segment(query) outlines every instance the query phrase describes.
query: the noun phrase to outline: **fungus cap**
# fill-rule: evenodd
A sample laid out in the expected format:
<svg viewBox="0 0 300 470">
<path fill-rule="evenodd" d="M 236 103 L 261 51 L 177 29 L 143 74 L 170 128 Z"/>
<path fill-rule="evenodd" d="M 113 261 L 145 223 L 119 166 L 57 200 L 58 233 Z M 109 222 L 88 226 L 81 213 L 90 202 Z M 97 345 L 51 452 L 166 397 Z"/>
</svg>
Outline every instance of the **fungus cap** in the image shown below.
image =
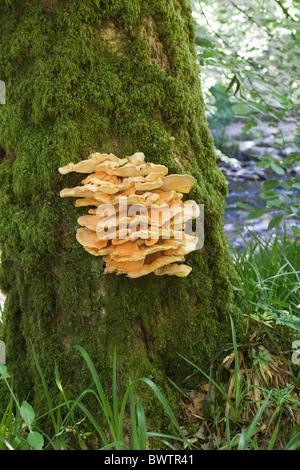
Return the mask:
<svg viewBox="0 0 300 470">
<path fill-rule="evenodd" d="M 124 274 L 133 279 L 153 273 L 158 276 L 165 275 L 187 276 L 191 271 L 190 267 L 184 264 L 176 264 L 185 260 L 184 256 L 197 248 L 197 238 L 186 234 L 184 225 L 187 220 L 196 218 L 200 213 L 195 201 L 183 201 L 183 194 L 188 194 L 195 180 L 191 175 L 167 175 L 168 170 L 167 166 L 145 162 L 145 156 L 141 151 L 122 159 L 112 154 L 96 153 L 91 154 L 89 159 L 76 163 L 71 163 L 58 169 L 62 175 L 72 172 L 89 174 L 82 181 L 82 186 L 62 189 L 60 197 L 76 197 L 75 207 L 91 206 L 87 214 L 78 218 L 77 240 L 87 252 L 94 256 L 102 256 L 106 264 L 104 273 Z M 126 207 L 125 213 L 120 208 Z M 107 205 L 111 206 L 107 212 Z"/>
</svg>

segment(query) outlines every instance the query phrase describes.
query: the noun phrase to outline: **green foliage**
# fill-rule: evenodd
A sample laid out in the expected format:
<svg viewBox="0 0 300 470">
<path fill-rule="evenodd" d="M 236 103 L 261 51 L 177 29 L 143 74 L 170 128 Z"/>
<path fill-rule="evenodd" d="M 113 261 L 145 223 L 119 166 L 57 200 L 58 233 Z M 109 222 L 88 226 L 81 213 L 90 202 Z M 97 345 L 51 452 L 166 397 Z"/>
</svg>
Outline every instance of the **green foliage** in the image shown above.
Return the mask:
<svg viewBox="0 0 300 470">
<path fill-rule="evenodd" d="M 14 393 L 12 387 L 9 382 L 12 382 L 11 377 L 7 371 L 6 366 L 0 364 L 0 386 L 3 386 L 3 381 L 10 392 L 9 402 L 6 408 L 2 402 L 0 405 L 1 416 L 0 429 L 0 450 L 8 449 L 11 450 L 42 450 L 44 443 L 44 438 L 41 432 L 33 429 L 36 425 L 36 415 L 34 410 L 30 404 L 26 401 L 24 401 L 20 404 L 18 399 Z"/>
<path fill-rule="evenodd" d="M 219 429 L 224 423 L 226 428 L 226 442 L 215 442 L 216 447 L 222 450 L 235 450 L 259 449 L 261 423 L 274 426 L 268 441 L 268 450 L 273 450 L 280 439 L 285 450 L 299 450 L 300 442 L 299 424 L 284 431 L 284 417 L 297 402 L 292 390 L 300 385 L 296 367 L 289 386 L 269 388 L 260 384 L 254 386 L 263 396 L 259 402 L 249 399 L 248 394 L 254 387 L 243 376 L 245 365 L 241 365 L 240 352 L 249 348 L 249 360 L 254 370 L 262 368 L 270 369 L 273 359 L 268 351 L 259 348 L 254 349 L 253 334 L 266 336 L 259 340 L 257 345 L 269 343 L 270 347 L 282 353 L 288 359 L 293 352 L 289 350 L 292 338 L 299 339 L 300 304 L 299 291 L 300 266 L 299 245 L 286 239 L 272 238 L 267 242 L 253 236 L 252 242 L 246 243 L 246 249 L 241 253 L 233 249 L 236 270 L 242 281 L 242 289 L 237 290 L 238 302 L 247 315 L 256 324 L 242 337 L 237 338 L 234 323 L 231 319 L 232 341 L 226 345 L 226 355 L 232 351 L 234 361 L 233 374 L 234 387 L 229 390 L 227 382 L 221 383 L 222 373 L 209 374 L 197 364 L 198 360 L 182 357 L 188 369 L 201 375 L 217 390 L 214 401 L 206 404 L 205 419 L 213 418 L 214 426 Z M 134 379 L 123 386 L 118 379 L 117 356 L 114 351 L 111 381 L 102 383 L 102 376 L 96 369 L 88 353 L 80 345 L 72 349 L 79 353 L 87 367 L 82 367 L 85 379 L 77 397 L 72 392 L 72 385 L 68 379 L 64 385 L 57 364 L 55 368 L 56 396 L 50 397 L 49 378 L 44 375 L 36 353 L 32 347 L 33 360 L 39 377 L 37 385 L 43 388 L 44 414 L 36 413 L 27 401 L 19 402 L 12 388 L 12 380 L 5 366 L 1 366 L 0 386 L 6 384 L 10 392 L 8 402 L 0 402 L 2 417 L 0 424 L 0 448 L 32 449 L 47 448 L 57 449 L 88 448 L 95 435 L 99 438 L 101 449 L 126 449 L 137 450 L 167 446 L 174 450 L 186 445 L 198 449 L 183 431 L 174 411 L 155 383 L 147 377 Z M 171 425 L 173 433 L 166 432 L 166 428 L 150 431 L 148 422 L 149 408 L 140 397 L 140 385 L 146 386 L 155 398 L 151 406 L 163 409 L 167 419 L 164 426 Z M 243 413 L 257 403 L 258 409 L 246 424 Z M 51 430 L 44 431 L 45 418 L 50 418 Z M 95 399 L 97 406 L 90 407 L 89 395 Z M 77 358 L 75 354 L 71 359 L 77 364 Z M 291 372 L 294 365 L 290 364 Z"/>
<path fill-rule="evenodd" d="M 241 375 L 239 369 L 239 364 L 237 348 L 236 335 L 234 325 L 231 319 L 232 336 L 234 352 L 235 362 L 235 400 L 233 401 L 229 396 L 224 386 L 220 384 L 201 369 L 197 365 L 192 363 L 184 358 L 190 364 L 198 371 L 203 375 L 204 375 L 209 382 L 212 382 L 221 395 L 226 401 L 229 411 L 230 415 L 230 419 L 236 424 L 239 420 L 244 408 L 246 405 L 241 406 L 242 401 L 248 390 L 248 385 L 243 383 L 241 379 Z"/>
<path fill-rule="evenodd" d="M 148 446 L 147 439 L 150 437 L 166 437 L 184 442 L 189 445 L 169 405 L 164 397 L 153 381 L 148 378 L 139 378 L 133 381 L 130 381 L 124 393 L 123 399 L 119 401 L 117 380 L 116 351 L 114 355 L 114 361 L 112 382 L 113 388 L 112 395 L 113 399 L 111 404 L 107 395 L 101 383 L 101 380 L 87 352 L 80 346 L 74 347 L 80 352 L 87 364 L 90 372 L 92 376 L 96 391 L 90 390 L 84 391 L 74 403 L 69 413 L 72 413 L 74 407 L 78 406 L 91 421 L 104 445 L 101 449 L 114 448 L 121 450 L 128 449 L 128 446 L 134 450 L 147 450 Z M 160 433 L 147 432 L 146 425 L 146 419 L 144 409 L 141 400 L 136 398 L 134 388 L 140 382 L 146 384 L 156 396 L 157 403 L 162 405 L 176 431 L 180 437 L 176 436 L 167 436 Z M 106 424 L 105 428 L 101 429 L 94 418 L 81 403 L 82 398 L 88 393 L 96 393 L 96 397 L 101 409 L 105 416 Z M 124 443 L 129 437 L 124 435 L 124 428 L 126 425 L 126 420 L 125 411 L 129 403 L 132 442 Z M 106 437 L 106 427 L 109 429 L 110 437 Z"/>
<path fill-rule="evenodd" d="M 291 393 L 297 385 L 297 380 L 284 389 L 279 387 L 271 389 L 257 385 L 249 384 L 242 376 L 239 358 L 239 353 L 249 340 L 245 339 L 244 345 L 238 344 L 233 323 L 231 321 L 232 331 L 232 343 L 227 350 L 232 348 L 234 359 L 234 386 L 229 392 L 228 384 L 224 385 L 220 382 L 220 374 L 216 378 L 207 374 L 195 364 L 192 364 L 196 371 L 205 377 L 217 392 L 211 404 L 208 396 L 209 405 L 206 406 L 206 420 L 210 413 L 214 418 L 214 426 L 217 435 L 221 425 L 225 422 L 226 436 L 226 445 L 222 445 L 214 435 L 215 445 L 218 450 L 259 450 L 259 435 L 262 422 L 268 426 L 275 422 L 274 430 L 268 442 L 267 450 L 273 450 L 279 431 L 284 432 L 281 428 L 284 409 L 293 405 L 299 407 L 299 401 Z M 300 438 L 299 423 L 295 423 L 288 435 L 284 437 L 283 450 L 295 450 L 300 448 Z M 253 388 L 260 390 L 265 397 L 259 401 L 249 399 L 248 394 L 253 392 Z M 259 410 L 253 415 L 250 411 L 251 419 L 246 421 L 243 417 L 243 412 L 249 409 L 254 403 Z M 252 367 L 258 362 L 260 367 L 264 367 L 267 361 L 265 357 L 253 357 Z M 274 346 L 278 342 L 270 334 L 270 341 Z M 246 333 L 249 338 L 253 334 L 253 330 Z M 235 432 L 237 428 L 241 428 L 239 432 Z M 272 405 L 272 412 L 268 409 Z M 254 368 L 251 373 L 254 374 Z"/>
<path fill-rule="evenodd" d="M 196 21 L 197 36 L 196 43 L 200 62 L 204 67 L 202 71 L 202 76 L 205 92 L 207 88 L 206 82 L 220 82 L 227 85 L 227 92 L 231 91 L 235 98 L 232 102 L 237 115 L 250 115 L 255 122 L 262 116 L 275 125 L 287 116 L 292 109 L 293 114 L 298 111 L 300 106 L 297 84 L 299 64 L 295 59 L 299 53 L 299 44 L 297 40 L 299 35 L 298 12 L 295 2 L 290 0 L 283 3 L 287 8 L 286 12 L 282 11 L 281 2 L 276 3 L 270 0 L 262 5 L 258 0 L 237 3 L 232 1 L 224 8 L 222 3 L 218 1 L 203 0 L 193 2 L 193 14 Z M 215 80 L 218 73 L 219 79 Z"/>
<path fill-rule="evenodd" d="M 271 237 L 267 240 L 263 240 L 257 237 L 254 233 L 250 232 L 252 236 L 251 242 L 247 242 L 244 238 L 245 250 L 241 252 L 231 247 L 235 263 L 236 269 L 242 281 L 242 288 L 237 290 L 238 300 L 244 311 L 251 309 L 252 313 L 258 312 L 267 314 L 269 319 L 274 321 L 278 325 L 284 325 L 288 326 L 295 331 L 299 331 L 300 312 L 299 308 L 300 302 L 300 293 L 299 288 L 300 282 L 300 247 L 297 239 L 292 242 L 286 238 Z"/>
<path fill-rule="evenodd" d="M 61 384 L 57 365 L 55 369 L 56 382 L 58 389 L 58 402 L 53 407 L 46 382 L 34 349 L 32 350 L 35 362 L 42 384 L 48 409 L 44 415 L 38 416 L 31 405 L 26 400 L 20 404 L 10 384 L 11 378 L 5 366 L 0 365 L 0 381 L 5 383 L 10 393 L 8 407 L 0 402 L 0 408 L 2 415 L 0 426 L 0 450 L 41 450 L 46 449 L 63 450 L 76 445 L 82 450 L 86 450 L 90 433 L 86 434 L 80 428 L 80 424 L 86 420 L 90 421 L 94 434 L 93 439 L 98 439 L 100 450 L 114 449 L 123 450 L 130 448 L 134 450 L 148 450 L 150 441 L 154 439 L 158 442 L 158 437 L 166 446 L 168 439 L 183 442 L 190 446 L 183 433 L 168 403 L 153 381 L 148 378 L 140 378 L 129 383 L 126 389 L 122 401 L 119 397 L 119 388 L 117 384 L 116 353 L 115 352 L 112 382 L 112 404 L 102 385 L 101 380 L 87 352 L 81 346 L 76 346 L 86 363 L 95 386 L 85 390 L 76 398 L 68 399 L 66 395 L 67 391 Z M 136 396 L 135 389 L 138 383 L 142 383 L 148 386 L 156 397 L 157 403 L 161 405 L 177 433 L 175 436 L 147 431 L 145 412 L 141 400 Z M 105 416 L 105 423 L 101 426 L 97 414 L 93 415 L 84 403 L 88 394 L 94 395 L 101 413 Z M 41 429 L 41 423 L 46 415 L 50 415 L 53 421 L 53 429 L 50 435 Z M 74 417 L 76 410 L 80 410 L 83 419 L 77 424 Z M 130 436 L 124 434 L 124 429 L 128 434 L 128 425 L 127 414 L 128 410 L 130 417 Z M 72 442 L 69 435 L 73 437 Z"/>
<path fill-rule="evenodd" d="M 228 151 L 230 148 L 230 153 L 234 155 L 234 149 L 226 135 L 226 127 L 234 118 L 235 114 L 232 108 L 232 104 L 230 101 L 228 93 L 226 93 L 226 88 L 222 86 L 214 86 L 209 89 L 210 94 L 213 98 L 213 103 L 209 102 L 207 105 L 207 107 L 213 106 L 214 110 L 214 114 L 208 114 L 208 123 L 209 127 L 213 134 L 216 147 L 222 151 Z"/>
<path fill-rule="evenodd" d="M 2 414 L 0 425 L 0 450 L 72 450 L 76 449 L 87 450 L 91 444 L 95 449 L 95 437 L 98 443 L 97 448 L 101 450 L 147 450 L 164 446 L 176 451 L 183 448 L 198 449 L 189 439 L 177 420 L 168 403 L 156 385 L 148 378 L 140 378 L 129 383 L 121 398 L 120 393 L 120 384 L 117 386 L 117 359 L 115 351 L 112 381 L 112 400 L 101 382 L 101 378 L 94 366 L 88 353 L 81 346 L 75 346 L 87 365 L 87 373 L 92 377 L 92 383 L 88 389 L 82 390 L 79 396 L 68 399 L 68 386 L 62 386 L 57 366 L 55 368 L 55 378 L 58 391 L 57 400 L 53 407 L 46 382 L 37 357 L 33 348 L 34 361 L 39 373 L 48 410 L 44 415 L 39 416 L 28 402 L 24 401 L 20 404 L 12 389 L 12 380 L 5 366 L 0 365 L 0 387 L 4 382 L 10 392 L 8 405 L 0 403 Z M 257 412 L 246 426 L 239 433 L 231 433 L 231 427 L 243 422 L 242 411 L 252 403 L 244 400 L 251 386 L 242 379 L 239 361 L 239 350 L 233 321 L 231 321 L 232 335 L 232 348 L 234 352 L 234 367 L 235 371 L 234 392 L 229 395 L 225 386 L 187 359 L 183 358 L 197 372 L 201 373 L 219 391 L 219 397 L 215 403 L 213 412 L 217 417 L 217 427 L 225 421 L 227 444 L 223 446 L 216 441 L 216 445 L 219 450 L 248 450 L 249 446 L 258 451 L 257 437 L 266 408 L 271 403 L 276 406 L 269 423 L 277 419 L 275 428 L 269 441 L 268 450 L 272 450 L 280 431 L 281 418 L 283 409 L 295 401 L 290 395 L 293 388 L 266 390 L 258 386 L 267 396 L 261 403 Z M 147 413 L 135 391 L 137 384 L 142 383 L 149 387 L 156 400 L 156 405 L 163 408 L 175 432 L 174 435 L 147 430 Z M 297 450 L 300 445 L 300 433 L 295 426 L 284 446 L 284 450 Z M 100 413 L 93 413 L 85 404 L 88 394 L 95 397 Z M 43 431 L 44 418 L 49 415 L 53 418 L 53 428 L 51 433 Z M 84 431 L 85 421 L 90 421 L 93 430 L 92 435 Z M 75 422 L 75 415 L 80 411 L 82 417 L 79 422 Z M 266 361 L 265 357 L 258 359 L 262 366 Z M 98 415 L 106 416 L 102 425 Z M 224 411 L 222 404 L 223 399 L 227 404 Z"/>
<path fill-rule="evenodd" d="M 279 182 L 272 195 L 262 192 L 262 196 L 268 202 L 264 211 L 252 215 L 259 217 L 266 211 L 275 211 L 284 216 L 300 215 L 299 188 L 299 181 L 293 177 L 286 181 L 286 172 L 300 162 L 300 152 L 287 152 L 288 147 L 298 142 L 299 126 L 295 126 L 295 130 L 290 132 L 287 140 L 281 125 L 282 122 L 298 123 L 300 110 L 299 87 L 299 34 L 299 13 L 296 2 L 292 0 L 269 0 L 262 3 L 258 0 L 229 2 L 224 9 L 224 2 L 220 1 L 202 0 L 193 2 L 194 14 L 196 26 L 196 44 L 199 62 L 202 66 L 201 76 L 207 105 L 207 111 L 211 129 L 216 138 L 216 143 L 225 154 L 224 140 L 220 140 L 215 130 L 220 126 L 226 125 L 224 118 L 225 108 L 229 116 L 233 112 L 235 118 L 244 122 L 243 133 L 251 139 L 251 132 L 260 123 L 266 123 L 279 135 L 279 140 L 273 144 L 275 148 L 280 148 L 283 156 L 279 163 L 271 154 L 264 157 L 256 156 L 259 161 L 256 167 L 274 170 Z M 220 113 L 220 103 L 214 92 L 215 88 L 225 90 L 228 95 L 223 97 L 223 109 Z M 280 225 L 280 221 L 278 217 L 269 227 Z M 298 237 L 299 230 L 295 225 L 292 232 Z M 233 153 L 227 142 L 227 151 Z M 281 188 L 286 189 L 283 197 Z"/>
<path fill-rule="evenodd" d="M 171 410 L 172 392 L 166 387 L 168 402 L 154 383 L 165 383 L 164 371 L 179 380 L 193 371 L 192 355 L 206 366 L 229 335 L 229 317 L 233 315 L 235 326 L 241 330 L 240 312 L 234 304 L 233 283 L 242 307 L 255 306 L 253 315 L 283 330 L 297 327 L 299 268 L 292 262 L 300 256 L 294 244 L 284 258 L 276 244 L 271 256 L 261 249 L 257 258 L 254 245 L 248 251 L 250 258 L 236 258 L 236 266 L 245 287 L 243 295 L 231 264 L 222 227 L 224 196 L 227 192 L 225 179 L 215 166 L 216 157 L 206 123 L 195 58 L 193 27 L 189 3 L 168 1 L 127 2 L 122 0 L 97 2 L 60 2 L 60 7 L 37 0 L 10 0 L 0 4 L 0 76 L 7 84 L 7 104 L 0 107 L 0 240 L 2 255 L 0 278 L 1 289 L 7 293 L 3 330 L 12 371 L 1 366 L 1 385 L 5 384 L 9 392 L 8 404 L 1 399 L 0 439 L 2 448 L 65 449 L 75 444 L 85 450 L 91 427 L 107 447 L 144 449 L 148 438 L 185 440 Z M 74 186 L 80 180 L 71 174 L 65 183 L 56 171 L 59 166 L 84 158 L 94 148 L 124 156 L 140 149 L 152 161 L 167 165 L 171 172 L 190 172 L 197 180 L 191 196 L 205 205 L 206 241 L 201 256 L 191 256 L 188 261 L 193 267 L 193 274 L 188 280 L 148 278 L 134 281 L 113 277 L 103 278 L 101 261 L 91 259 L 75 241 L 76 219 L 78 215 L 70 201 L 61 201 L 57 195 L 63 184 Z M 261 16 L 260 30 L 278 34 L 281 42 L 273 53 L 270 46 L 253 58 L 242 51 L 238 54 L 219 37 L 221 29 L 228 36 L 225 40 L 239 41 L 226 27 L 236 6 L 230 3 L 216 32 L 198 34 L 197 45 L 203 73 L 212 76 L 212 68 L 221 67 L 226 81 L 222 85 L 234 96 L 226 98 L 224 88 L 208 86 L 215 94 L 220 112 L 224 102 L 229 106 L 222 118 L 224 125 L 233 115 L 245 118 L 245 131 L 249 132 L 263 116 L 273 125 L 295 112 L 293 89 L 296 70 L 289 59 L 296 49 L 297 25 L 290 29 L 291 19 L 281 14 L 280 23 Z M 237 421 L 245 384 L 241 383 L 236 343 L 234 343 L 237 401 L 231 404 L 231 419 Z M 268 193 L 280 187 L 272 182 L 263 188 L 266 198 L 280 210 L 298 210 L 297 202 L 279 200 Z M 281 166 L 268 156 L 259 163 L 271 167 L 279 176 L 300 158 L 291 154 Z M 281 63 L 280 74 L 273 77 L 269 58 L 272 52 Z M 130 415 L 132 444 L 125 442 L 125 409 Z M 117 373 L 124 365 L 123 390 L 117 390 Z M 180 362 L 174 359 L 184 344 L 188 357 Z M 160 433 L 146 431 L 148 415 L 152 426 L 154 419 Z M 246 28 L 242 28 L 243 48 L 250 43 Z M 169 425 L 178 432 L 178 437 L 162 433 Z M 280 182 L 297 191 L 298 180 Z M 256 18 L 261 10 L 254 1 L 251 15 Z M 56 359 L 63 367 L 55 367 L 55 385 L 51 379 Z M 243 434 L 244 448 L 254 434 Z M 289 444 L 290 448 L 298 446 L 296 433 Z M 281 55 L 286 43 L 288 48 L 287 62 Z M 266 355 L 254 358 L 266 364 Z M 35 342 L 32 361 L 30 338 Z M 69 346 L 79 343 L 78 354 Z M 119 365 L 113 350 L 117 343 Z M 163 409 L 164 419 L 156 413 L 159 408 Z M 16 396 L 9 373 L 13 373 Z M 215 1 L 209 8 L 221 8 Z M 69 349 L 69 355 L 59 355 Z"/>
</svg>

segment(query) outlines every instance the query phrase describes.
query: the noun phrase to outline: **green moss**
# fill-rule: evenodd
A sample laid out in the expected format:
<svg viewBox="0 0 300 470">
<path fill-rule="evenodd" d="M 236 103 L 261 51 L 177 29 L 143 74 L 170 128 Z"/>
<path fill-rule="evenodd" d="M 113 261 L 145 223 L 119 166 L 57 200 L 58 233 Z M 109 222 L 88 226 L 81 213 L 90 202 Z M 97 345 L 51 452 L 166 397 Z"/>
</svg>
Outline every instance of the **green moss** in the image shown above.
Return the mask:
<svg viewBox="0 0 300 470">
<path fill-rule="evenodd" d="M 34 345 L 46 376 L 53 377 L 54 360 L 71 345 L 79 344 L 86 348 L 109 385 L 112 357 L 115 345 L 124 379 L 150 375 L 161 385 L 172 400 L 165 374 L 181 385 L 190 370 L 177 352 L 205 367 L 230 337 L 230 314 L 239 328 L 242 324 L 241 315 L 234 305 L 233 284 L 237 283 L 226 244 L 222 223 L 226 186 L 224 177 L 217 169 L 213 143 L 207 127 L 195 56 L 193 23 L 188 0 L 114 0 L 65 1 L 15 0 L 0 5 L 0 77 L 7 85 L 7 104 L 0 107 L 0 146 L 7 152 L 0 164 L 0 242 L 2 253 L 0 286 L 9 296 L 5 307 L 3 335 L 7 345 L 9 365 L 20 379 L 26 370 L 30 371 L 27 381 L 19 381 L 20 392 L 25 394 L 32 389 L 37 404 L 41 399 L 41 392 L 30 354 L 30 339 Z M 75 239 L 77 218 L 84 210 L 75 209 L 72 201 L 61 200 L 58 193 L 63 187 L 74 186 L 81 180 L 80 175 L 60 176 L 56 169 L 70 161 L 80 161 L 95 149 L 123 156 L 142 150 L 149 161 L 166 164 L 172 172 L 189 172 L 197 179 L 190 196 L 205 205 L 205 244 L 201 251 L 188 256 L 188 263 L 194 270 L 186 279 L 149 276 L 134 280 L 112 275 L 103 276 L 103 262 L 87 254 Z M 91 381 L 81 360 L 68 353 L 61 360 L 64 381 L 69 380 L 75 394 Z M 153 403 L 152 413 L 157 414 Z"/>
</svg>

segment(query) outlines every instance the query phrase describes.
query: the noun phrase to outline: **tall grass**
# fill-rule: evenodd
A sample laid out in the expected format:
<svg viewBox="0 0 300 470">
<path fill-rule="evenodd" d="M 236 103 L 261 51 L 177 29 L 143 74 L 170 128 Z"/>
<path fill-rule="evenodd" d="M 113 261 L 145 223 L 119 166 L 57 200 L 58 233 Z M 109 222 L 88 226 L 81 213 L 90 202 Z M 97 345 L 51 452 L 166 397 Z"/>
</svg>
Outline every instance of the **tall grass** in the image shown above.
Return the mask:
<svg viewBox="0 0 300 470">
<path fill-rule="evenodd" d="M 39 416 L 35 412 L 32 406 L 26 401 L 20 403 L 13 390 L 11 377 L 5 365 L 0 365 L 0 384 L 5 384 L 11 396 L 7 405 L 0 403 L 1 420 L 0 425 L 0 450 L 26 450 L 30 449 L 38 450 L 51 448 L 57 450 L 65 449 L 69 447 L 71 433 L 80 449 L 86 450 L 86 437 L 80 429 L 81 422 L 77 423 L 74 416 L 76 411 L 80 410 L 83 420 L 87 420 L 90 424 L 89 428 L 98 436 L 100 449 L 105 450 L 110 449 L 125 450 L 130 448 L 134 450 L 146 450 L 151 439 L 160 439 L 164 445 L 173 448 L 173 444 L 168 441 L 176 441 L 191 447 L 165 398 L 153 381 L 148 378 L 140 378 L 130 382 L 125 389 L 123 395 L 120 399 L 117 384 L 116 352 L 113 361 L 112 390 L 112 402 L 109 398 L 104 388 L 99 375 L 87 351 L 80 346 L 73 347 L 79 352 L 86 363 L 93 382 L 93 387 L 86 389 L 75 399 L 67 399 L 67 392 L 62 385 L 57 366 L 55 368 L 55 378 L 59 393 L 56 405 L 52 401 L 44 375 L 42 371 L 35 351 L 32 346 L 33 357 L 44 391 L 46 412 Z M 142 402 L 136 395 L 135 388 L 138 383 L 143 383 L 149 387 L 156 398 L 158 407 L 162 407 L 171 424 L 176 431 L 176 435 L 172 435 L 147 431 L 146 414 Z M 98 417 L 92 414 L 85 405 L 85 399 L 89 394 L 95 397 L 104 425 L 99 424 Z M 51 432 L 44 432 L 39 425 L 45 417 L 49 417 L 52 424 Z M 127 429 L 128 413 L 130 420 L 130 435 L 123 434 Z"/>
<path fill-rule="evenodd" d="M 267 318 L 275 320 L 277 325 L 285 325 L 296 332 L 300 332 L 300 248 L 299 239 L 292 241 L 285 236 L 281 238 L 277 236 L 264 239 L 249 230 L 252 236 L 250 241 L 244 240 L 246 250 L 240 251 L 231 246 L 234 261 L 237 272 L 242 282 L 242 287 L 237 289 L 237 297 L 240 305 L 244 312 L 249 311 L 253 314 L 258 313 L 263 319 L 263 315 Z"/>
<path fill-rule="evenodd" d="M 27 400 L 20 403 L 13 390 L 11 378 L 5 366 L 0 366 L 0 383 L 5 384 L 10 394 L 9 402 L 4 406 L 0 404 L 1 413 L 0 428 L 0 450 L 40 450 L 53 449 L 57 450 L 77 448 L 87 450 L 86 437 L 80 428 L 81 422 L 75 422 L 75 411 L 80 410 L 84 419 L 90 421 L 90 427 L 99 437 L 99 450 L 148 450 L 152 448 L 151 439 L 160 439 L 162 445 L 174 450 L 182 448 L 197 449 L 181 427 L 165 398 L 155 384 L 149 378 L 141 378 L 130 382 L 120 399 L 116 378 L 116 354 L 114 354 L 112 383 L 113 387 L 112 400 L 110 401 L 99 376 L 87 352 L 80 346 L 74 347 L 82 356 L 87 365 L 94 386 L 85 390 L 75 399 L 68 400 L 67 391 L 62 387 L 57 366 L 55 370 L 55 379 L 60 394 L 57 404 L 52 403 L 44 376 L 33 348 L 33 356 L 45 393 L 45 404 L 49 410 L 39 417 Z M 265 391 L 267 397 L 259 401 L 258 411 L 240 432 L 235 432 L 236 425 L 243 421 L 241 417 L 243 411 L 249 404 L 245 398 L 251 386 L 243 379 L 240 368 L 238 346 L 233 322 L 231 320 L 232 334 L 232 344 L 234 359 L 235 388 L 234 393 L 229 394 L 225 386 L 199 368 L 196 364 L 181 356 L 184 360 L 207 379 L 217 390 L 221 399 L 214 407 L 219 423 L 224 421 L 226 425 L 226 445 L 221 445 L 217 440 L 215 444 L 219 450 L 246 450 L 250 447 L 258 450 L 257 437 L 262 416 L 270 402 L 276 402 L 276 395 L 273 390 Z M 156 398 L 157 405 L 162 407 L 176 431 L 175 435 L 148 431 L 146 415 L 142 402 L 135 393 L 135 385 L 141 382 L 150 387 Z M 105 419 L 105 425 L 100 425 L 97 417 L 90 412 L 84 403 L 85 397 L 90 394 L 95 397 L 101 414 Z M 300 431 L 296 426 L 284 447 L 287 451 L 300 448 Z M 278 419 L 269 441 L 268 450 L 272 450 L 280 429 L 282 413 L 273 413 L 272 419 Z M 45 432 L 40 424 L 45 416 L 51 416 L 52 430 Z M 281 400 L 280 408 L 284 407 L 284 401 Z M 74 439 L 71 445 L 70 431 Z M 222 406 L 221 402 L 225 400 L 226 406 Z M 129 415 L 130 430 L 127 425 Z"/>
<path fill-rule="evenodd" d="M 274 429 L 269 438 L 267 450 L 273 450 L 275 444 L 280 432 L 280 427 L 285 409 L 289 409 L 292 414 L 292 405 L 296 405 L 299 409 L 300 401 L 292 397 L 293 386 L 286 389 L 268 389 L 265 385 L 254 384 L 250 381 L 246 380 L 245 371 L 241 369 L 237 340 L 234 325 L 231 319 L 232 337 L 232 344 L 234 363 L 233 380 L 234 388 L 229 392 L 231 383 L 223 384 L 218 380 L 201 369 L 196 364 L 181 356 L 185 361 L 194 367 L 194 369 L 207 379 L 208 383 L 213 385 L 218 393 L 215 396 L 214 403 L 208 408 L 208 415 L 210 414 L 213 422 L 213 428 L 219 428 L 221 423 L 225 422 L 226 445 L 221 445 L 216 436 L 214 446 L 219 450 L 246 450 L 250 449 L 259 450 L 259 436 L 262 423 L 267 429 L 272 423 Z M 280 447 L 284 450 L 295 450 L 300 448 L 300 423 L 295 422 L 292 427 L 288 436 L 284 436 L 285 443 Z M 258 411 L 254 413 L 247 413 L 253 417 L 245 422 L 244 411 L 254 405 Z M 250 398 L 256 395 L 254 389 L 261 392 L 262 397 L 259 399 Z M 254 368 L 249 374 L 255 374 Z M 240 432 L 235 430 L 241 428 Z M 210 419 L 207 415 L 205 419 Z"/>
</svg>

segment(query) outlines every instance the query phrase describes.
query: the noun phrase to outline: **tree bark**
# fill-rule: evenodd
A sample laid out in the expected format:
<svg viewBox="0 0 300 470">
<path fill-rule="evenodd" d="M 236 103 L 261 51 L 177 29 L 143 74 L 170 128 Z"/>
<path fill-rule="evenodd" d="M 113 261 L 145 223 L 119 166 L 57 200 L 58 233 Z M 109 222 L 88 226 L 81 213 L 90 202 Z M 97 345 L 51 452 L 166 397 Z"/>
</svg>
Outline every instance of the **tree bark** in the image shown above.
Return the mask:
<svg viewBox="0 0 300 470">
<path fill-rule="evenodd" d="M 0 196 L 1 290 L 7 294 L 1 338 L 6 341 L 8 365 L 20 394 L 31 392 L 37 407 L 43 393 L 32 359 L 31 340 L 54 395 L 54 361 L 58 359 L 62 374 L 75 394 L 91 381 L 80 358 L 75 354 L 59 355 L 78 343 L 88 351 L 105 383 L 109 384 L 113 353 L 116 346 L 119 370 L 124 379 L 148 376 L 161 386 L 167 376 L 180 385 L 191 371 L 178 353 L 205 368 L 230 338 L 230 315 L 238 328 L 242 326 L 242 317 L 234 302 L 233 286 L 238 282 L 227 246 L 222 221 L 227 185 L 216 165 L 216 157 L 205 117 L 194 44 L 194 29 L 189 0 L 75 0 L 13 0 L 0 4 L 0 78 L 6 82 L 7 104 L 0 106 L 1 185 Z M 75 238 L 78 217 L 86 212 L 86 208 L 75 208 L 73 199 L 60 199 L 59 192 L 63 187 L 77 186 L 83 175 L 71 174 L 63 177 L 58 174 L 58 167 L 87 158 L 94 150 L 123 157 L 138 151 L 144 152 L 148 161 L 166 165 L 171 173 L 190 173 L 197 180 L 189 196 L 205 206 L 205 240 L 203 248 L 186 257 L 193 272 L 186 278 L 146 276 L 139 279 L 103 274 L 103 262 L 87 253 Z"/>
</svg>

